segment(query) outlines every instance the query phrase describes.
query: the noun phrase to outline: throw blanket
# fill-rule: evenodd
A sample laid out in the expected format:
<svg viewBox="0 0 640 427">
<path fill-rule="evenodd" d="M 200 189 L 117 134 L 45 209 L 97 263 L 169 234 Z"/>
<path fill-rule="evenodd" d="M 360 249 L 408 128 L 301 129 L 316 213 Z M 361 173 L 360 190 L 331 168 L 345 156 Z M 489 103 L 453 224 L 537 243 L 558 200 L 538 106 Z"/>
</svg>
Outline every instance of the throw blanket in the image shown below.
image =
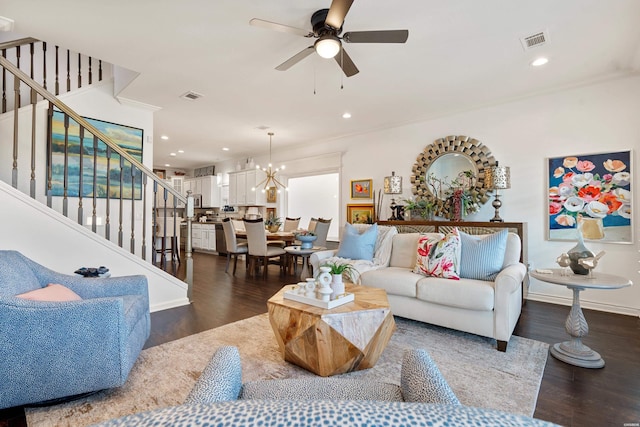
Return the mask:
<svg viewBox="0 0 640 427">
<path fill-rule="evenodd" d="M 353 283 L 360 284 L 360 275 L 365 272 L 388 266 L 390 261 L 392 246 L 393 236 L 398 234 L 397 229 L 392 226 L 378 226 L 378 234 L 376 240 L 374 251 L 374 256 L 371 261 L 365 260 L 357 260 L 339 257 L 335 256 L 339 250 L 323 251 L 314 253 L 310 258 L 310 262 L 313 267 L 314 274 L 318 275 L 320 266 L 327 263 L 345 264 L 349 264 L 354 268 L 349 274 L 349 278 Z M 371 226 L 367 224 L 353 224 L 360 234 Z"/>
</svg>

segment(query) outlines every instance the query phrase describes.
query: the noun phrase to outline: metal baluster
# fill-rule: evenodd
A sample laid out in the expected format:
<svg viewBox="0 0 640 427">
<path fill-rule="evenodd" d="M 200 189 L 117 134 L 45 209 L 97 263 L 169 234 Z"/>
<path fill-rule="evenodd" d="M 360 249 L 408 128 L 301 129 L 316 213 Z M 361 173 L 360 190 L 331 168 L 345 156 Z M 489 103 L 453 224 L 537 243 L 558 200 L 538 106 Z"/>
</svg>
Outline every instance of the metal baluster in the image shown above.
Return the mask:
<svg viewBox="0 0 640 427">
<path fill-rule="evenodd" d="M 124 174 L 123 170 L 124 166 L 124 159 L 119 155 L 119 164 L 120 168 L 119 181 L 119 223 L 118 240 L 118 244 L 121 248 L 123 245 L 123 226 L 122 228 L 123 222 L 123 186 Z"/>
<path fill-rule="evenodd" d="M 102 81 L 103 77 L 102 72 L 102 60 L 99 60 L 99 73 L 98 80 L 101 81 Z"/>
<path fill-rule="evenodd" d="M 111 154 L 111 149 L 107 144 L 106 150 L 107 162 L 106 174 L 107 174 L 106 181 L 107 179 L 106 188 L 106 207 L 105 230 L 105 238 L 110 241 L 110 208 L 111 204 L 110 181 L 110 176 Z"/>
<path fill-rule="evenodd" d="M 130 164 L 131 170 L 131 229 L 130 248 L 130 252 L 135 255 L 135 168 L 133 164 Z"/>
<path fill-rule="evenodd" d="M 67 66 L 67 77 L 66 81 L 67 85 L 66 84 L 67 90 L 65 91 L 69 92 L 71 89 L 70 70 L 70 52 L 67 48 L 66 66 Z"/>
<path fill-rule="evenodd" d="M 66 114 L 64 114 L 64 126 L 65 130 L 64 143 L 64 165 L 63 198 L 63 215 L 68 218 L 68 150 L 69 116 Z"/>
<path fill-rule="evenodd" d="M 30 45 L 30 76 L 33 80 L 34 78 L 34 53 L 35 47 L 33 42 L 32 42 L 28 45 Z"/>
<path fill-rule="evenodd" d="M 36 117 L 37 92 L 33 89 L 31 89 L 31 100 L 30 100 L 32 108 L 31 131 L 31 168 L 30 191 L 30 196 L 35 199 L 36 195 L 36 182 L 35 178 L 36 176 L 35 172 L 36 164 L 36 126 L 37 122 Z"/>
<path fill-rule="evenodd" d="M 59 85 L 59 46 L 55 46 L 55 96 L 59 95 L 60 90 Z"/>
<path fill-rule="evenodd" d="M 83 126 L 80 126 L 79 131 L 79 171 L 78 194 L 78 224 L 83 225 L 83 169 L 83 162 L 84 154 L 83 156 L 84 134 L 85 130 Z"/>
<path fill-rule="evenodd" d="M 81 67 L 81 55 L 82 54 L 78 53 L 78 88 L 81 88 L 82 86 Z"/>
<path fill-rule="evenodd" d="M 47 70 L 46 66 L 47 62 L 47 54 L 46 56 L 47 50 L 47 44 L 46 42 L 42 42 L 43 54 L 43 87 L 46 91 L 47 87 Z"/>
<path fill-rule="evenodd" d="M 146 254 L 146 240 L 147 206 L 147 188 L 148 176 L 145 174 L 141 174 L 142 184 L 142 191 L 143 209 L 142 222 L 143 220 L 142 227 L 142 259 L 145 260 L 147 259 Z"/>
<path fill-rule="evenodd" d="M 6 70 L 3 66 L 2 71 L 2 113 L 6 113 L 7 109 L 6 88 Z M 6 49 L 2 49 L 2 57 L 6 59 Z"/>
<path fill-rule="evenodd" d="M 50 209 L 52 206 L 52 127 L 53 107 L 53 103 L 49 102 L 48 112 L 47 133 L 47 188 L 46 193 L 47 201 L 47 205 Z"/>
<path fill-rule="evenodd" d="M 88 57 L 88 63 L 89 67 L 88 74 L 88 84 L 91 85 L 92 83 L 92 57 Z"/>
<path fill-rule="evenodd" d="M 18 132 L 20 100 L 20 85 L 21 81 L 14 75 L 14 111 L 13 148 L 13 157 L 12 180 L 12 186 L 17 189 L 18 181 Z"/>
<path fill-rule="evenodd" d="M 97 231 L 97 175 L 98 171 L 97 164 L 98 139 L 94 134 L 93 139 L 93 199 L 92 222 L 92 230 L 95 234 Z M 107 196 L 107 204 L 109 203 L 109 199 Z"/>
<path fill-rule="evenodd" d="M 151 242 L 152 252 L 152 263 L 156 266 L 156 242 L 157 222 L 156 211 L 157 213 L 158 182 L 153 179 L 153 202 L 152 231 L 151 236 L 152 244 Z"/>
</svg>

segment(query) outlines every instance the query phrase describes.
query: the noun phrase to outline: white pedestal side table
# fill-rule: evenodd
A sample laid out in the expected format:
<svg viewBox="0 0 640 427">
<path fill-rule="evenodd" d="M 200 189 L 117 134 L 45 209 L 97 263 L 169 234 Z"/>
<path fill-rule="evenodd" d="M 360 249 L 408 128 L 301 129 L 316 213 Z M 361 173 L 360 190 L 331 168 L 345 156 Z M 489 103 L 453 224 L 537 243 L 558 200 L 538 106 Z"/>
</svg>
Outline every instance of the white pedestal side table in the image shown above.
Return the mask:
<svg viewBox="0 0 640 427">
<path fill-rule="evenodd" d="M 555 358 L 576 366 L 588 368 L 603 368 L 605 363 L 600 354 L 582 343 L 582 338 L 588 335 L 588 325 L 581 309 L 579 297 L 580 291 L 587 289 L 601 289 L 605 290 L 616 289 L 631 286 L 633 282 L 623 277 L 610 274 L 593 272 L 593 278 L 586 275 L 564 274 L 562 269 L 549 269 L 550 273 L 542 273 L 538 271 L 530 271 L 529 273 L 532 277 L 545 282 L 565 286 L 573 291 L 573 301 L 571 309 L 565 323 L 565 329 L 572 339 L 564 342 L 555 344 L 551 347 L 550 352 Z"/>
</svg>

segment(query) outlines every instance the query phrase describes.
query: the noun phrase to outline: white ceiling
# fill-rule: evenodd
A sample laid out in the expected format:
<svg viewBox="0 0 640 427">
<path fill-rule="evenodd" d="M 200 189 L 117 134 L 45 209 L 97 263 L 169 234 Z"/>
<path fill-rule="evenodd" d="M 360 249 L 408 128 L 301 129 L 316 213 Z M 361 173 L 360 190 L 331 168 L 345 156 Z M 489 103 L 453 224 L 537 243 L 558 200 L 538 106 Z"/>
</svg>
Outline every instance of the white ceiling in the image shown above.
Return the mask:
<svg viewBox="0 0 640 427">
<path fill-rule="evenodd" d="M 311 30 L 309 19 L 314 11 L 330 7 L 330 0 L 180 0 L 56 0 L 0 0 L 0 14 L 15 21 L 14 31 L 96 57 L 140 73 L 139 77 L 121 93 L 122 97 L 159 107 L 154 116 L 154 166 L 169 163 L 176 168 L 199 167 L 227 159 L 263 155 L 268 149 L 268 131 L 274 132 L 273 152 L 292 144 L 314 143 L 390 127 L 542 93 L 640 72 L 640 0 L 406 0 L 402 1 L 356 0 L 345 20 L 344 31 L 388 29 L 409 29 L 407 44 L 344 44 L 361 73 L 351 78 L 344 77 L 334 60 L 323 60 L 314 54 L 283 73 L 273 68 L 312 43 L 306 38 L 250 26 L 248 21 L 253 17 Z M 519 38 L 544 30 L 550 40 L 543 46 L 524 51 Z M 550 63 L 535 69 L 528 64 L 537 56 L 548 56 Z M 189 90 L 205 95 L 194 102 L 179 97 Z M 352 114 L 351 120 L 340 117 L 346 110 Z M 168 157 L 180 148 L 185 154 Z M 169 135 L 169 141 L 160 141 L 160 135 Z"/>
</svg>

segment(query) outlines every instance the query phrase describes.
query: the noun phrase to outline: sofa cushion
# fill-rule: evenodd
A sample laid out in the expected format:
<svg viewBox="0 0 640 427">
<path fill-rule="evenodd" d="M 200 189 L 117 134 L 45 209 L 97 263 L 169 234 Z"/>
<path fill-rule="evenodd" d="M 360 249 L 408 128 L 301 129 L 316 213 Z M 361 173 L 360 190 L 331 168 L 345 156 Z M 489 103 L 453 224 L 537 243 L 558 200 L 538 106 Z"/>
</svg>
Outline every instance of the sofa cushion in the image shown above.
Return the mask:
<svg viewBox="0 0 640 427">
<path fill-rule="evenodd" d="M 460 277 L 473 279 L 493 281 L 501 270 L 504 260 L 507 240 L 508 230 L 505 229 L 492 234 L 481 236 L 470 235 L 465 233 L 460 233 L 460 237 L 462 245 L 460 267 Z"/>
<path fill-rule="evenodd" d="M 460 239 L 458 230 L 455 228 L 441 239 L 434 238 L 429 235 L 423 235 L 418 239 L 416 264 L 413 270 L 413 272 L 429 276 L 440 277 L 457 280 L 459 279 L 460 259 Z"/>
<path fill-rule="evenodd" d="M 521 242 L 520 238 L 517 234 L 513 232 L 508 232 L 505 254 L 504 260 L 502 268 L 503 269 L 508 266 L 513 264 L 517 264 L 520 260 L 521 250 Z"/>
<path fill-rule="evenodd" d="M 472 310 L 485 311 L 493 310 L 494 306 L 494 293 L 493 282 L 469 279 L 465 279 L 457 281 L 453 285 L 449 279 L 431 277 L 427 277 L 417 281 L 417 299 L 438 304 Z"/>
<path fill-rule="evenodd" d="M 418 240 L 421 235 L 427 235 L 439 240 L 443 238 L 445 234 L 439 233 L 400 233 L 393 236 L 392 251 L 390 261 L 390 266 L 395 267 L 402 267 L 412 269 L 415 267 L 417 254 L 417 248 Z"/>
<path fill-rule="evenodd" d="M 374 256 L 372 261 L 376 265 L 388 267 L 392 249 L 392 240 L 394 235 L 398 234 L 396 227 L 392 226 L 383 226 L 377 225 L 377 235 L 375 245 Z M 353 227 L 361 233 L 373 226 L 369 224 L 353 224 Z"/>
<path fill-rule="evenodd" d="M 371 261 L 374 255 L 375 245 L 378 232 L 377 229 L 377 224 L 374 224 L 370 227 L 362 232 L 362 234 L 354 227 L 350 224 L 346 222 L 341 242 L 338 250 L 337 257 L 352 259 L 366 260 Z"/>
<path fill-rule="evenodd" d="M 371 287 L 384 289 L 389 294 L 416 298 L 416 282 L 425 276 L 413 273 L 410 269 L 402 267 L 388 267 L 362 273 L 360 280 L 363 285 Z"/>
</svg>

